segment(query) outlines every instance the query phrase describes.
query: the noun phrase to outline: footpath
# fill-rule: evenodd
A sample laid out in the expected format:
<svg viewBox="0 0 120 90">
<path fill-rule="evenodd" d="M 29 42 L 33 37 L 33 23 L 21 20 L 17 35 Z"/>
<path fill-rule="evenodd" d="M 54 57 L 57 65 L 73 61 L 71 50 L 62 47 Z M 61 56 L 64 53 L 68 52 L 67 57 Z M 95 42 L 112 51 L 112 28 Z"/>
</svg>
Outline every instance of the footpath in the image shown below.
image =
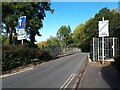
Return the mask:
<svg viewBox="0 0 120 90">
<path fill-rule="evenodd" d="M 77 88 L 119 88 L 120 90 L 120 75 L 116 69 L 109 63 L 108 62 L 103 65 L 99 62 L 89 62 L 86 68 L 80 81 L 79 87 Z"/>
</svg>

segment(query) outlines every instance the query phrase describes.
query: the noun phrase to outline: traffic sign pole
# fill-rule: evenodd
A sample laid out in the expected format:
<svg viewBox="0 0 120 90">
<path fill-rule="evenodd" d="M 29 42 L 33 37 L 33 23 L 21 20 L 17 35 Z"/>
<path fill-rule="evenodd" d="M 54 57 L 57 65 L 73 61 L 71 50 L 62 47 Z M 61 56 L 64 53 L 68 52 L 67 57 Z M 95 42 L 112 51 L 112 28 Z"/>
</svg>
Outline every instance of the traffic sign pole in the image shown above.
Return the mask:
<svg viewBox="0 0 120 90">
<path fill-rule="evenodd" d="M 104 20 L 104 17 L 102 17 L 102 21 L 99 21 L 99 25 L 98 23 L 99 27 L 99 37 L 102 37 L 102 63 L 104 66 L 104 58 L 105 60 L 104 51 L 104 37 L 109 36 L 109 28 L 108 23 L 109 25 L 109 20 Z"/>
<path fill-rule="evenodd" d="M 99 60 L 99 37 L 98 39 L 98 62 Z"/>
<path fill-rule="evenodd" d="M 102 37 L 102 63 L 104 66 L 104 37 Z"/>
<path fill-rule="evenodd" d="M 102 38 L 102 63 L 104 66 L 104 35 Z M 102 17 L 102 22 L 104 22 L 104 17 Z"/>
<path fill-rule="evenodd" d="M 23 44 L 23 40 L 22 38 L 21 44 Z"/>
<path fill-rule="evenodd" d="M 94 42 L 94 37 L 93 39 L 93 61 L 95 61 L 95 53 Z"/>
<path fill-rule="evenodd" d="M 115 38 L 113 36 L 113 47 L 112 45 L 113 51 L 113 58 L 115 55 Z"/>
</svg>

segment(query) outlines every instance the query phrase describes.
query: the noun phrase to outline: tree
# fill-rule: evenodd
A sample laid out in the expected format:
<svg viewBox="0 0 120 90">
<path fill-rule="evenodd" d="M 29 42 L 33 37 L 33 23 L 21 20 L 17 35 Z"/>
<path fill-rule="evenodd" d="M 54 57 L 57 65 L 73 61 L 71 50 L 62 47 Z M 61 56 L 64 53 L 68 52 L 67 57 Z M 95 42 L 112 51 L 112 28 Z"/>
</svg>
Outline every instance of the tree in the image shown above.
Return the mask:
<svg viewBox="0 0 120 90">
<path fill-rule="evenodd" d="M 61 26 L 57 32 L 57 37 L 59 40 L 61 46 L 64 46 L 69 45 L 70 36 L 71 32 L 71 30 L 70 26 L 66 27 L 67 26 Z"/>
<path fill-rule="evenodd" d="M 48 45 L 49 44 L 45 41 L 42 41 L 38 43 L 38 48 L 43 49 L 47 47 Z"/>
<path fill-rule="evenodd" d="M 90 46 L 91 41 L 92 43 L 92 38 L 95 37 L 99 37 L 98 25 L 98 21 L 101 21 L 103 16 L 105 19 L 105 20 L 109 20 L 109 35 L 110 37 L 117 36 L 114 34 L 116 30 L 115 26 L 116 28 L 116 25 L 120 24 L 119 23 L 118 19 L 119 21 L 120 19 L 119 20 L 117 15 L 115 14 L 119 13 L 115 10 L 111 10 L 105 7 L 106 8 L 102 8 L 99 12 L 95 14 L 94 18 L 88 21 L 89 22 L 85 24 L 85 30 L 86 36 L 89 36 L 87 37 L 86 38 L 86 42 L 90 42 L 86 45 L 89 46 Z"/>
<path fill-rule="evenodd" d="M 41 36 L 39 30 L 43 27 L 43 23 L 42 23 L 44 19 L 46 16 L 46 11 L 50 11 L 52 14 L 54 10 L 52 8 L 51 10 L 50 3 L 48 2 L 3 2 L 2 5 L 2 9 L 3 13 L 2 17 L 2 21 L 6 26 L 6 32 L 9 33 L 9 44 L 12 44 L 12 34 L 14 30 L 15 32 L 15 27 L 17 27 L 17 18 L 21 16 L 26 16 L 27 18 L 27 22 L 26 29 L 28 34 L 29 34 L 31 43 L 34 43 L 35 39 L 35 35 Z"/>
<path fill-rule="evenodd" d="M 57 38 L 52 36 L 50 36 L 47 40 L 48 46 L 59 46 L 59 42 Z"/>
<path fill-rule="evenodd" d="M 6 25 L 6 27 L 5 27 L 7 34 L 8 32 L 9 38 L 9 44 L 12 44 L 12 35 L 14 27 L 17 25 L 17 21 L 14 14 L 13 15 L 14 11 L 14 6 L 12 6 L 12 3 L 2 3 L 2 12 L 3 10 L 2 15 L 2 22 L 4 23 L 1 23 Z M 14 18 L 14 19 L 13 20 L 13 18 Z"/>
<path fill-rule="evenodd" d="M 80 45 L 84 40 L 85 39 L 84 35 L 85 35 L 83 31 L 84 25 L 85 24 L 81 24 L 79 25 L 74 29 L 72 37 L 74 42 L 74 45 L 78 47 L 80 47 Z"/>
<path fill-rule="evenodd" d="M 98 21 L 101 21 L 103 16 L 105 19 L 105 20 L 109 20 L 109 29 L 110 35 L 108 36 L 113 37 L 118 37 L 120 40 L 120 13 L 118 13 L 118 10 L 114 9 L 111 10 L 107 8 L 103 8 L 97 13 L 96 13 L 94 17 L 89 19 L 89 20 L 86 21 L 84 25 L 82 25 L 82 24 L 76 27 L 73 33 L 73 36 L 72 36 L 74 40 L 74 45 L 79 46 L 82 48 L 82 51 L 88 51 L 90 50 L 90 46 L 92 42 L 92 38 L 94 37 L 98 37 L 99 32 L 98 29 Z"/>
<path fill-rule="evenodd" d="M 8 42 L 7 35 L 2 35 L 2 42 L 3 46 L 4 44 L 8 44 Z"/>
<path fill-rule="evenodd" d="M 116 37 L 118 37 L 120 40 L 120 14 L 117 9 L 112 9 L 111 12 L 112 16 L 111 23 L 111 36 Z"/>
</svg>

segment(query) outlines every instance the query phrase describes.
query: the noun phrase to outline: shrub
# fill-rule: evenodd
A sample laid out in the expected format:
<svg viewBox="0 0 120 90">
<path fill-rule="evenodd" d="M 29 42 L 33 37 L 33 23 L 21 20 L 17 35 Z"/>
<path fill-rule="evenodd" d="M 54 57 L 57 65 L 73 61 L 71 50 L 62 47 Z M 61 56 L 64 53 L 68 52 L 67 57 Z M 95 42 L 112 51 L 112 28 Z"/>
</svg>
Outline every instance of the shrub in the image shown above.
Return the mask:
<svg viewBox="0 0 120 90">
<path fill-rule="evenodd" d="M 4 72 L 9 71 L 15 68 L 20 66 L 24 66 L 28 64 L 33 63 L 32 59 L 33 60 L 34 59 L 38 59 L 37 63 L 38 62 L 51 60 L 50 59 L 52 58 L 48 52 L 43 50 L 37 49 L 39 48 L 32 48 L 27 46 L 29 45 L 16 45 L 18 46 L 12 45 L 13 46 L 8 45 L 7 46 L 3 46 L 2 49 L 2 71 Z"/>
</svg>

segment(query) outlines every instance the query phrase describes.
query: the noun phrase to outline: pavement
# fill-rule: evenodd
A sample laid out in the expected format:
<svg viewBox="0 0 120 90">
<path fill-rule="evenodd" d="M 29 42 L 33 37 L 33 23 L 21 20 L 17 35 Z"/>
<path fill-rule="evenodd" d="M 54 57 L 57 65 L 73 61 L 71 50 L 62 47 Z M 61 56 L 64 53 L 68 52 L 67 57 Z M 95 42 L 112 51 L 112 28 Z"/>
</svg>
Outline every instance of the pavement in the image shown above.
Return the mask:
<svg viewBox="0 0 120 90">
<path fill-rule="evenodd" d="M 85 53 L 77 53 L 75 54 L 59 58 L 43 64 L 42 65 L 38 65 L 38 66 L 32 68 L 34 69 L 27 71 L 17 74 L 5 77 L 2 77 L 2 87 L 5 88 L 61 88 L 59 89 L 66 88 L 73 88 L 75 86 L 75 82 L 79 75 L 80 71 L 83 66 L 83 65 L 86 61 L 87 55 L 89 54 Z"/>
<path fill-rule="evenodd" d="M 108 62 L 103 65 L 101 63 L 97 62 L 89 62 L 86 68 L 80 81 L 79 89 L 80 88 L 120 88 L 120 76 L 117 70 L 109 63 Z"/>
</svg>

